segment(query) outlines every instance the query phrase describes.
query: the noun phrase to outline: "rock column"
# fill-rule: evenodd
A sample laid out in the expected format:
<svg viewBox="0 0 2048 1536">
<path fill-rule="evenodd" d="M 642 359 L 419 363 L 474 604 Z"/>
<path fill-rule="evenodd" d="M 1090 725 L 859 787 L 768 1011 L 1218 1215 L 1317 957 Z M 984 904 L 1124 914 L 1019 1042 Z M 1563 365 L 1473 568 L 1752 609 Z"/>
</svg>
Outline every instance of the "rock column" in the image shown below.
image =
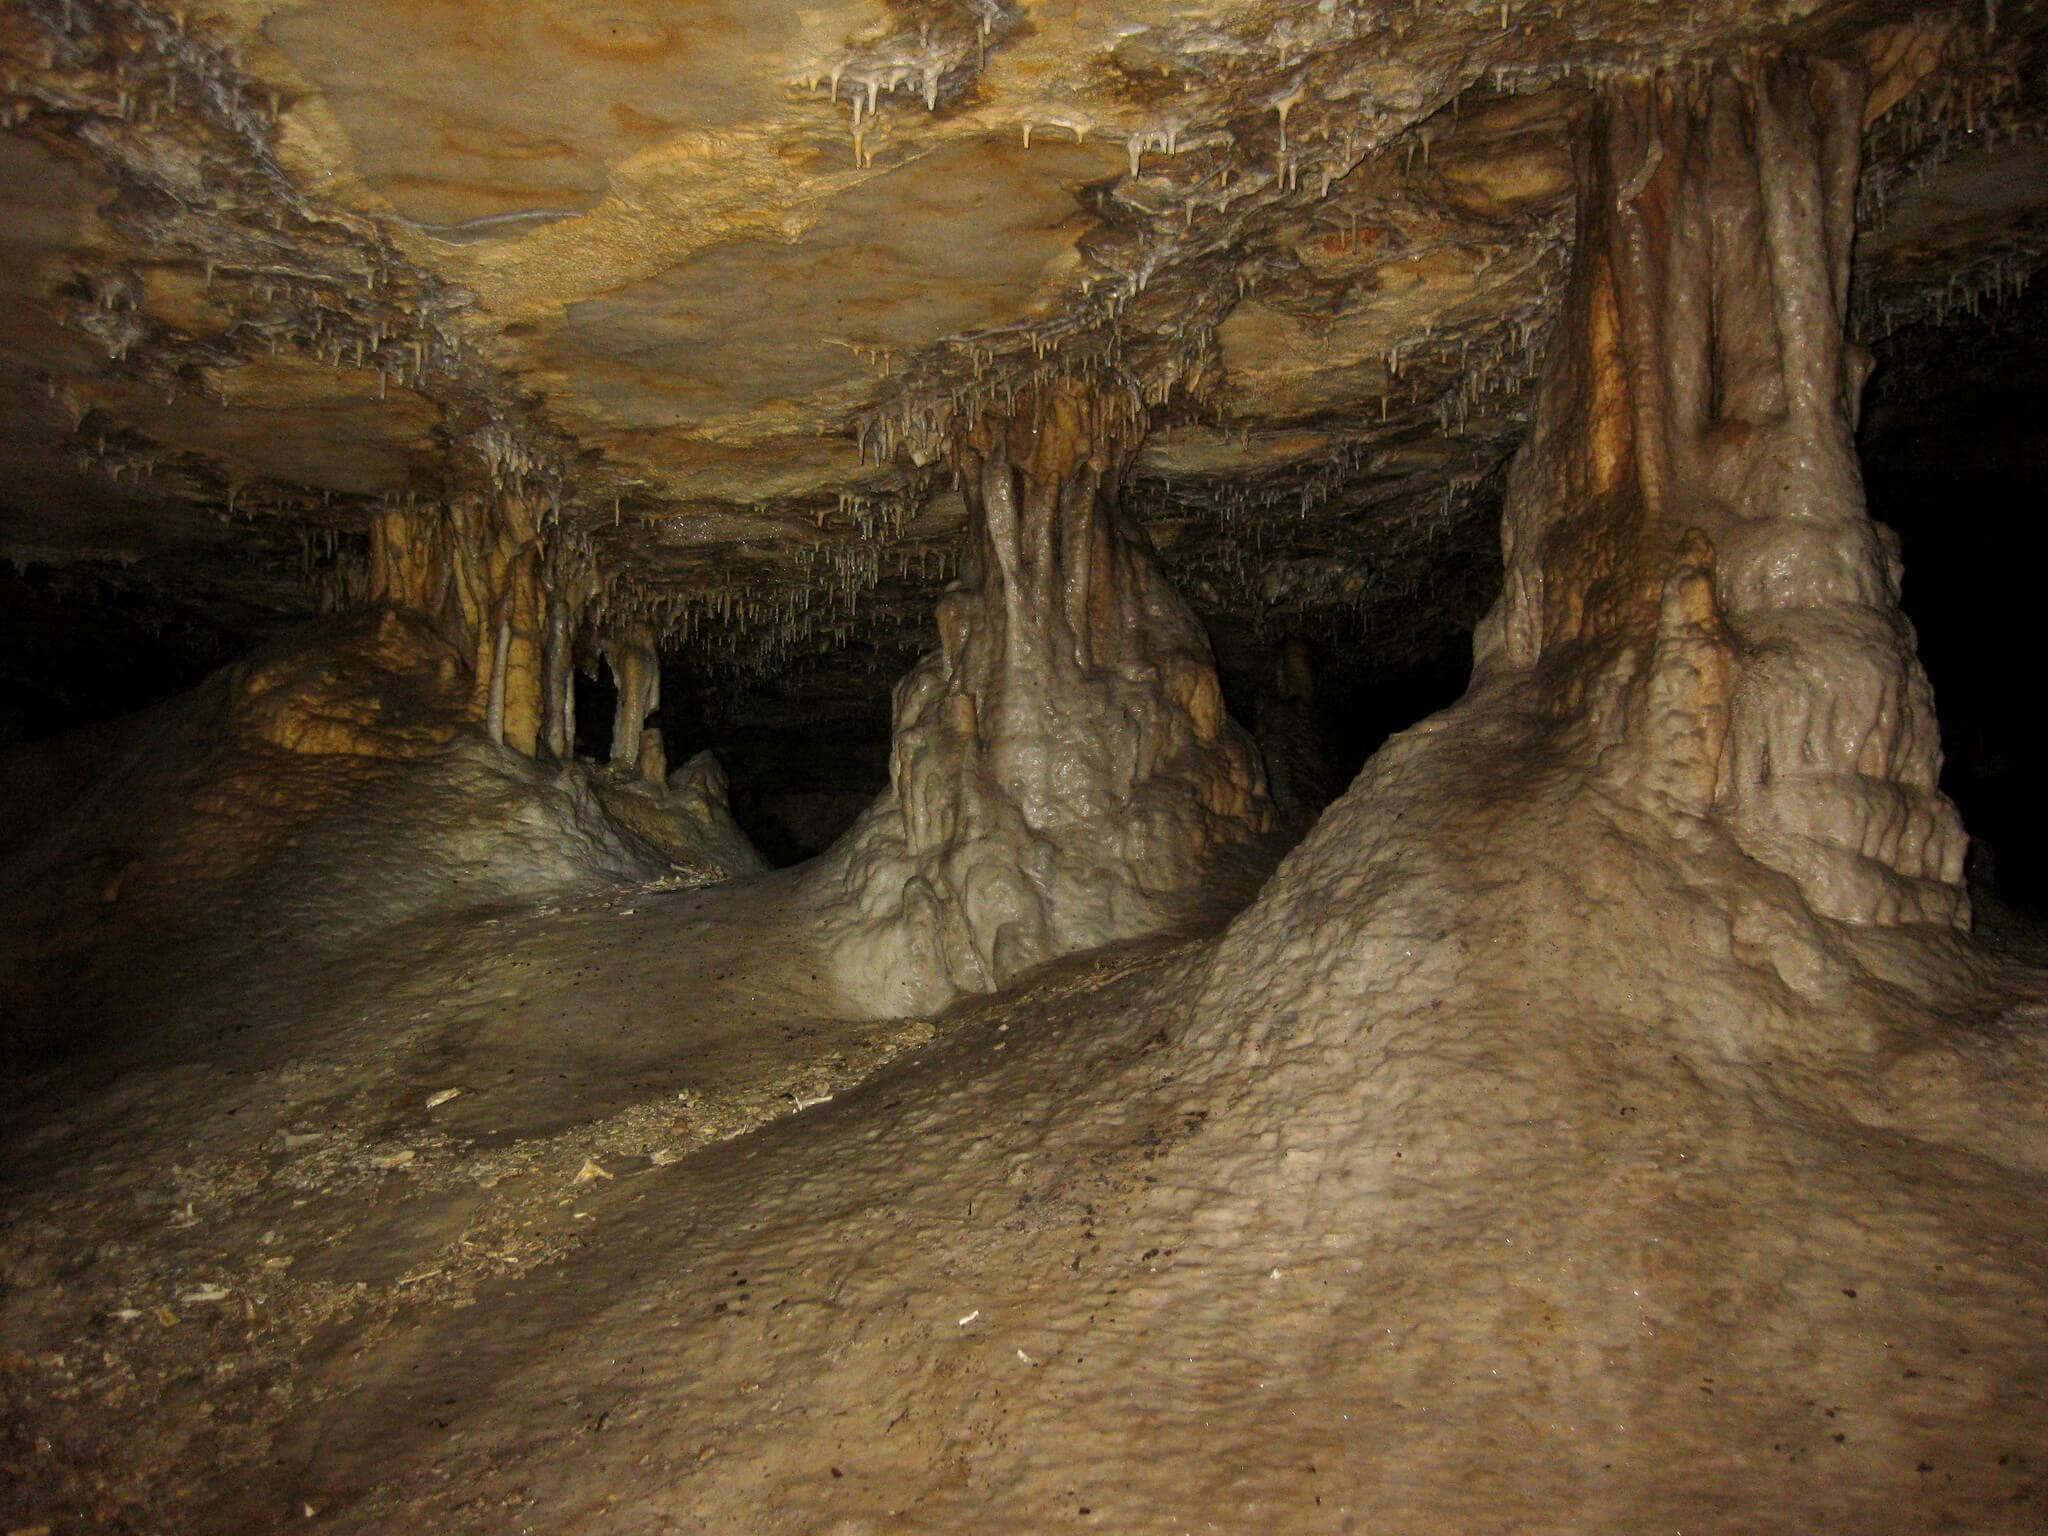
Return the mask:
<svg viewBox="0 0 2048 1536">
<path fill-rule="evenodd" d="M 1506 589 L 1479 636 L 1480 673 L 1535 672 L 1548 711 L 1592 732 L 1604 772 L 1673 815 L 1713 819 L 1753 858 L 1790 876 L 1821 915 L 1860 923 L 1967 922 L 1961 822 L 1936 786 L 1941 756 L 1931 693 L 1899 602 L 1897 542 L 1867 517 L 1852 433 L 1869 359 L 1844 336 L 1865 82 L 1849 65 L 1776 60 L 1684 90 L 1665 80 L 1618 89 L 1599 103 L 1581 148 L 1579 238 L 1574 272 L 1525 445 L 1512 468 L 1504 527 Z"/>
<path fill-rule="evenodd" d="M 542 657 L 552 619 L 543 578 L 541 543 L 533 506 L 518 495 L 464 496 L 447 507 L 395 510 L 380 515 L 373 524 L 371 601 L 421 613 L 468 660 L 471 713 L 496 740 L 532 757 L 541 743 L 548 670 Z M 564 633 L 572 629 L 573 617 L 563 612 Z"/>
<path fill-rule="evenodd" d="M 890 788 L 813 871 L 841 941 L 841 980 L 856 999 L 880 1012 L 924 1011 L 960 993 L 988 990 L 1059 954 L 1152 930 L 1200 888 L 1209 856 L 1221 845 L 1245 842 L 1270 826 L 1270 809 L 1256 748 L 1226 715 L 1205 632 L 1167 582 L 1147 541 L 1119 512 L 1115 491 L 1137 437 L 1136 415 L 1121 401 L 1066 382 L 1020 396 L 1013 414 L 982 419 L 958 438 L 957 463 L 971 519 L 962 576 L 939 600 L 939 644 L 896 689 Z"/>
<path fill-rule="evenodd" d="M 606 653 L 618 691 L 610 760 L 615 772 L 636 773 L 658 786 L 666 780 L 665 752 L 660 731 L 647 723 L 660 705 L 660 663 L 654 637 L 644 626 L 630 625 L 619 629 L 607 643 Z"/>
</svg>

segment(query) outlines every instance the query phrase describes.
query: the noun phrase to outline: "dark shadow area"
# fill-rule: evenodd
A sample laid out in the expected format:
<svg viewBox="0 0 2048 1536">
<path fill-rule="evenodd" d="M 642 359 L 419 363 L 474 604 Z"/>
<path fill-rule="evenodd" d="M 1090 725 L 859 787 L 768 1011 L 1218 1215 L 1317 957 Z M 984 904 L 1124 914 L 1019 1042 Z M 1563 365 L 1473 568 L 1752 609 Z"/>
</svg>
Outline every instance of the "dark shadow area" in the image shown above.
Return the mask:
<svg viewBox="0 0 2048 1536">
<path fill-rule="evenodd" d="M 174 600 L 153 587 L 145 571 L 0 563 L 0 748 L 26 743 L 130 714 L 195 687 L 208 673 L 240 657 L 292 619 L 280 619 L 243 629 L 190 603 Z"/>
<path fill-rule="evenodd" d="M 747 690 L 721 698 L 709 694 L 677 658 L 664 656 L 659 720 L 668 762 L 674 769 L 702 750 L 711 749 L 727 771 L 732 815 L 763 857 L 778 867 L 802 862 L 828 848 L 887 784 L 891 734 L 890 689 L 882 684 L 867 698 L 836 694 L 805 699 L 770 690 Z"/>
<path fill-rule="evenodd" d="M 1397 655 L 1378 660 L 1355 645 L 1337 648 L 1299 631 L 1276 638 L 1211 616 L 1207 619 L 1228 709 L 1258 740 L 1275 800 L 1303 831 L 1324 806 L 1342 794 L 1384 740 L 1458 701 L 1470 681 L 1472 641 L 1468 630 L 1448 629 L 1423 648 L 1406 647 Z"/>
<path fill-rule="evenodd" d="M 1341 672 L 1328 679 L 1320 693 L 1332 767 L 1337 776 L 1336 792 L 1341 793 L 1386 739 L 1456 702 L 1466 691 L 1472 672 L 1472 640 L 1469 633 L 1446 634 L 1431 653 L 1390 665 Z"/>
<path fill-rule="evenodd" d="M 609 759 L 618 700 L 618 691 L 608 663 L 600 657 L 593 675 L 579 670 L 572 675 L 572 691 L 574 711 L 574 738 L 572 749 L 576 757 L 602 763 Z"/>
<path fill-rule="evenodd" d="M 2039 403 L 2048 396 L 2048 299 L 2038 290 L 1995 314 L 1992 325 L 1923 326 L 1902 334 L 1884 347 L 1860 436 L 1871 513 L 1900 534 L 1904 558 L 1903 607 L 1918 631 L 1920 653 L 1936 692 L 1945 758 L 1942 786 L 1957 803 L 1972 839 L 1972 886 L 2030 917 L 2048 914 L 2048 823 L 2042 816 L 2042 785 L 2048 781 L 2048 743 L 2032 710 L 2031 665 L 2040 652 L 2039 573 L 2048 559 L 2048 525 L 2040 515 L 2042 468 L 2048 461 L 2048 428 Z"/>
</svg>

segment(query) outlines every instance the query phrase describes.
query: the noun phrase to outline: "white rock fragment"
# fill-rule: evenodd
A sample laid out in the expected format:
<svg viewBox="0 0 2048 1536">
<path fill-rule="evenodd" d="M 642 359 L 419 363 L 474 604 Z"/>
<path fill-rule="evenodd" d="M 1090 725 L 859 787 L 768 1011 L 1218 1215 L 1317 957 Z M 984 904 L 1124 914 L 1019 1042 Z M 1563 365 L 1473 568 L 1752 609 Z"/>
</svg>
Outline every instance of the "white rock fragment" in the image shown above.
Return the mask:
<svg viewBox="0 0 2048 1536">
<path fill-rule="evenodd" d="M 602 1167 L 595 1159 L 587 1157 L 571 1182 L 578 1185 L 594 1182 L 598 1180 L 609 1180 L 615 1178 L 614 1174 Z"/>
<path fill-rule="evenodd" d="M 190 1305 L 218 1303 L 227 1299 L 231 1293 L 227 1288 L 216 1284 L 206 1284 L 181 1293 L 180 1300 L 184 1303 Z"/>
<path fill-rule="evenodd" d="M 461 1095 L 462 1089 L 458 1087 L 449 1087 L 437 1091 L 430 1095 L 425 1102 L 425 1107 L 430 1110 L 439 1107 Z"/>
<path fill-rule="evenodd" d="M 957 1326 L 965 1327 L 972 1323 L 980 1317 L 980 1311 L 977 1309 L 958 1319 Z"/>
</svg>

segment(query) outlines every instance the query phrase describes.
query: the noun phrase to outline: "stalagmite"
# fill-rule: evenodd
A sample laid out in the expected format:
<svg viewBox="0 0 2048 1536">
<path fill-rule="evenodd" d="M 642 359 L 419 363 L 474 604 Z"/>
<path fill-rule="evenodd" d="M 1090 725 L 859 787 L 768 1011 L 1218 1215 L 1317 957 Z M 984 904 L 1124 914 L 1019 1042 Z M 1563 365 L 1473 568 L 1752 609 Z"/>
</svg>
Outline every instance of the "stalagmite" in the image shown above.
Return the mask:
<svg viewBox="0 0 2048 1536">
<path fill-rule="evenodd" d="M 940 599 L 940 645 L 896 689 L 890 788 L 809 876 L 835 933 L 841 984 L 858 1004 L 886 1013 L 928 1009 L 959 993 L 991 989 L 1057 954 L 1154 929 L 1197 891 L 1214 850 L 1250 840 L 1270 826 L 1270 808 L 1256 750 L 1226 714 L 1204 631 L 1168 584 L 1146 539 L 1118 510 L 1117 489 L 1138 438 L 1138 418 L 1125 401 L 1061 381 L 1019 395 L 1014 415 L 986 417 L 962 432 L 955 450 L 971 520 L 964 576 Z"/>
<path fill-rule="evenodd" d="M 610 761 L 615 770 L 636 773 L 657 785 L 666 778 L 665 755 L 659 730 L 646 723 L 660 704 L 660 676 L 659 659 L 651 631 L 643 625 L 629 625 L 614 635 L 605 647 L 617 690 Z"/>
<path fill-rule="evenodd" d="M 1579 258 L 1527 441 L 1512 470 L 1505 521 L 1506 590 L 1478 640 L 1479 670 L 1519 669 L 1538 679 L 1548 710 L 1590 731 L 1605 773 L 1632 784 L 1671 814 L 1719 823 L 1752 858 L 1791 877 L 1821 915 L 1864 923 L 1967 922 L 1960 819 L 1935 786 L 1941 759 L 1932 698 L 1899 597 L 1897 544 L 1866 515 L 1852 431 L 1868 358 L 1844 338 L 1864 83 L 1847 65 L 1777 62 L 1745 81 L 1724 74 L 1691 94 L 1664 83 L 1619 88 L 1602 102 L 1582 153 Z"/>
</svg>

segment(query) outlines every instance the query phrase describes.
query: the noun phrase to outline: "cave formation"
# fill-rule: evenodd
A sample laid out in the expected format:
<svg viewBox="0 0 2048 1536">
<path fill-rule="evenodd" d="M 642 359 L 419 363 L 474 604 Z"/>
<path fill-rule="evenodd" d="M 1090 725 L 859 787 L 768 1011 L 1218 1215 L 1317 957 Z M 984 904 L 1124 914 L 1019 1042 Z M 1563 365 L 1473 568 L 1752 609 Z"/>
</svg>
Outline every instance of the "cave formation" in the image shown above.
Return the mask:
<svg viewBox="0 0 2048 1536">
<path fill-rule="evenodd" d="M 962 579 L 938 600 L 939 647 L 900 683 L 894 713 L 890 788 L 812 872 L 847 998 L 881 1012 L 929 1012 L 964 993 L 992 991 L 1063 954 L 1157 931 L 1227 881 L 1214 855 L 1268 831 L 1272 819 L 1257 748 L 1227 716 L 1207 638 L 1142 539 L 1122 518 L 1117 491 L 1135 436 L 1130 405 L 1070 383 L 1035 392 L 963 432 L 956 453 L 969 515 Z"/>
<path fill-rule="evenodd" d="M 2024 8 L 1202 5 L 849 2 L 818 8 L 272 2 L 173 12 L 144 0 L 25 0 L 0 19 L 6 313 L 0 968 L 9 1074 L 0 1288 L 0 1529 L 922 1531 L 2037 1530 L 2043 1517 L 2048 1043 L 2031 742 L 2007 672 L 2028 638 L 2032 410 L 2048 334 L 2026 282 L 2048 253 L 2042 21 Z"/>
<path fill-rule="evenodd" d="M 1955 923 L 1964 917 L 1962 825 L 1936 784 L 1940 754 L 1931 693 L 1898 606 L 1899 557 L 1865 513 L 1852 431 L 1869 359 L 1845 340 L 1863 83 L 1847 68 L 1772 63 L 1750 87 L 1717 75 L 1688 100 L 1664 83 L 1613 93 L 1594 118 L 1581 177 L 1579 256 L 1558 339 L 1508 482 L 1504 597 L 1479 632 L 1478 664 L 1537 672 L 1552 712 L 1581 718 L 1610 769 L 1671 815 L 1718 818 L 1750 859 L 1793 878 L 1817 914 L 1854 923 Z"/>
</svg>

